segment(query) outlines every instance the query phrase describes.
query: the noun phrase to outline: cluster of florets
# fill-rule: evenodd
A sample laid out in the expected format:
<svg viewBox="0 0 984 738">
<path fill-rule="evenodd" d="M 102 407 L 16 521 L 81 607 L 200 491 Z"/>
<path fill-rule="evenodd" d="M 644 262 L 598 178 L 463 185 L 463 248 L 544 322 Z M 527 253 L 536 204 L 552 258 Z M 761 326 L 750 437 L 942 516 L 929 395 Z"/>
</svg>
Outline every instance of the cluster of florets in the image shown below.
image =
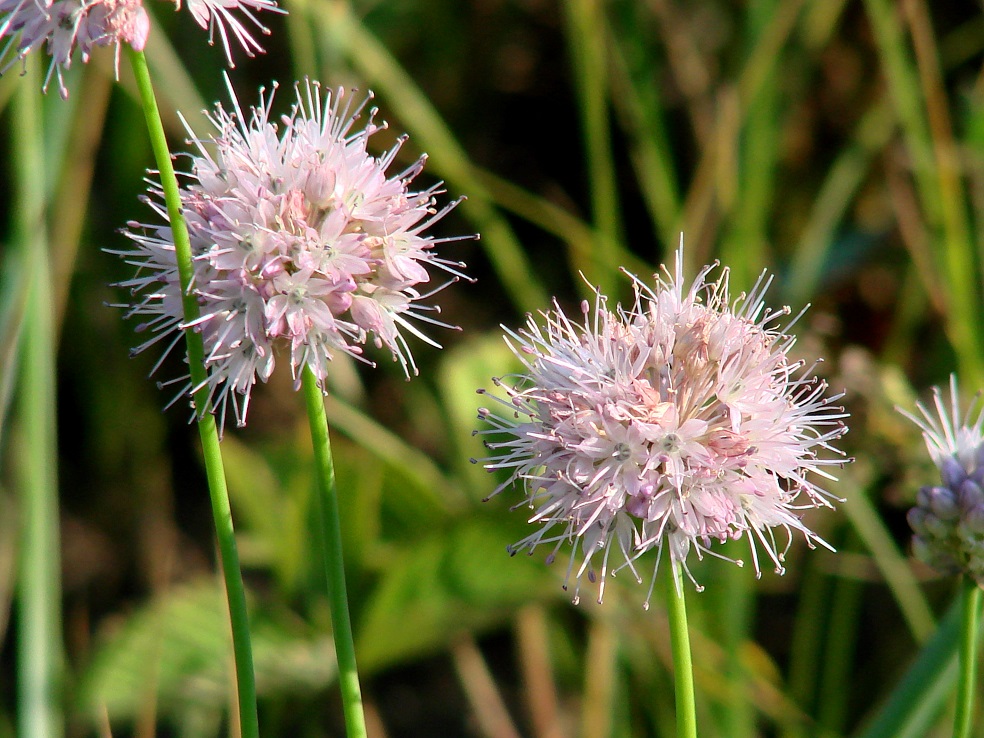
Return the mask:
<svg viewBox="0 0 984 738">
<path fill-rule="evenodd" d="M 830 505 L 830 497 L 811 480 L 825 465 L 844 462 L 816 457 L 846 431 L 843 410 L 824 397 L 825 387 L 802 362 L 788 358 L 794 339 L 775 323 L 790 311 L 767 312 L 762 299 L 768 284 L 764 274 L 750 294 L 729 303 L 727 269 L 715 281 L 705 281 L 713 266 L 703 270 L 688 291 L 683 288 L 682 253 L 678 253 L 675 278 L 665 268 L 652 289 L 633 277 L 635 300 L 631 309 L 609 310 L 604 295 L 582 304 L 583 323 L 572 322 L 558 306 L 543 315 L 545 326 L 531 316 L 525 330 L 508 332 L 508 341 L 526 371 L 494 382 L 507 394 L 498 400 L 509 409 L 501 415 L 482 407 L 480 417 L 492 427 L 481 431 L 492 454 L 484 467 L 510 473 L 493 495 L 520 481 L 525 487 L 537 531 L 509 548 L 511 553 L 551 543 L 550 562 L 567 542 L 573 545 L 567 577 L 600 579 L 599 600 L 603 597 L 606 576 L 626 567 L 641 581 L 633 563 L 649 549 L 664 550 L 684 569 L 691 549 L 700 558 L 714 542 L 749 537 L 753 565 L 759 573 L 758 544 L 781 574 L 791 531 L 800 531 L 809 543 L 825 543 L 801 521 L 801 509 Z M 786 544 L 776 542 L 774 529 L 786 530 Z M 621 562 L 609 560 L 615 550 Z"/>
<path fill-rule="evenodd" d="M 368 139 L 386 126 L 375 122 L 376 109 L 370 109 L 363 128 L 352 130 L 369 98 L 354 106 L 342 91 L 324 96 L 316 82 L 297 87 L 297 101 L 278 127 L 270 118 L 274 95 L 264 96 L 247 119 L 236 102 L 233 115 L 218 106 L 210 118 L 217 131 L 209 141 L 197 140 L 199 155 L 192 157 L 191 184 L 180 192 L 193 253 L 193 287 L 201 312 L 193 327 L 202 334 L 211 400 L 223 418 L 230 403 L 239 424 L 244 424 L 253 385 L 270 377 L 279 353 L 288 355 L 295 383 L 307 366 L 323 385 L 334 351 L 362 358 L 362 345 L 371 337 L 378 347 L 386 347 L 408 375 L 417 371 L 401 330 L 427 340 L 410 319 L 445 325 L 427 314 L 438 308 L 419 303 L 461 275 L 462 264 L 439 259 L 431 248 L 442 240 L 424 233 L 457 203 L 435 209 L 439 185 L 415 192 L 408 187 L 423 168 L 424 156 L 394 176 L 386 173 L 406 138 L 402 137 L 380 158 L 367 152 Z M 124 285 L 143 296 L 129 313 L 146 317 L 141 327 L 154 334 L 137 352 L 167 337 L 174 346 L 184 326 L 179 275 L 170 227 L 131 223 L 128 234 L 138 248 L 122 254 L 141 271 Z M 427 265 L 435 265 L 453 274 L 450 279 L 422 294 L 417 287 L 430 281 Z M 153 208 L 166 219 L 165 207 L 151 198 Z"/>
<path fill-rule="evenodd" d="M 149 18 L 141 0 L 0 0 L 0 39 L 8 39 L 0 53 L 0 75 L 32 51 L 46 45 L 51 59 L 43 87 L 47 91 L 52 76 L 56 76 L 59 93 L 66 98 L 68 93 L 62 76 L 77 55 L 86 63 L 95 47 L 115 47 L 118 61 L 120 45 L 127 44 L 137 51 L 143 50 L 149 33 Z M 258 10 L 278 10 L 275 0 L 188 0 L 188 7 L 197 23 L 208 30 L 210 44 L 217 30 L 231 66 L 232 60 L 229 37 L 231 33 L 249 55 L 262 50 L 247 28 L 233 11 L 238 11 L 263 33 L 270 33 L 252 12 Z M 12 50 L 13 58 L 4 62 Z"/>
<path fill-rule="evenodd" d="M 908 520 L 913 531 L 913 553 L 920 560 L 942 573 L 951 575 L 965 574 L 984 586 L 984 465 L 984 437 L 981 432 L 984 421 L 984 408 L 978 409 L 976 418 L 971 422 L 973 404 L 965 415 L 960 414 L 956 378 L 951 376 L 951 400 L 949 409 L 944 405 L 939 388 L 934 388 L 935 416 L 921 404 L 916 405 L 920 416 L 903 413 L 922 428 L 931 457 L 940 471 L 942 486 L 925 486 L 918 491 L 916 506 L 909 511 Z"/>
</svg>

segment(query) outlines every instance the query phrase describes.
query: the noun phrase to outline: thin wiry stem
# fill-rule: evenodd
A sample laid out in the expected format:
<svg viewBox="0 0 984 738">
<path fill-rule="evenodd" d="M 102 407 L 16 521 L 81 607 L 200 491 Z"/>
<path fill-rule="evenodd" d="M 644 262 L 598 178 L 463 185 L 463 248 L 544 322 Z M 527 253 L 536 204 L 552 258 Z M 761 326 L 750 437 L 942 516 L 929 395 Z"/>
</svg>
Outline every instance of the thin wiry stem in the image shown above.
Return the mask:
<svg viewBox="0 0 984 738">
<path fill-rule="evenodd" d="M 188 327 L 185 334 L 192 387 L 197 387 L 194 398 L 223 573 L 227 594 L 233 638 L 238 694 L 240 727 L 243 738 L 259 738 L 255 679 L 247 608 L 216 422 L 209 405 L 203 342 L 200 334 Z M 168 211 L 182 288 L 185 323 L 192 324 L 198 316 L 198 304 L 190 288 L 193 276 L 192 255 L 187 227 L 181 211 L 180 195 L 145 56 L 127 47 L 128 53 L 140 93 L 141 101 Z"/>
<path fill-rule="evenodd" d="M 666 594 L 673 660 L 677 729 L 677 738 L 697 738 L 695 696 L 690 645 L 683 585 L 683 571 L 680 563 L 672 559 L 666 578 L 667 584 Z"/>
<path fill-rule="evenodd" d="M 976 680 L 977 635 L 981 601 L 981 590 L 976 581 L 967 576 L 963 576 L 961 584 L 961 620 L 959 658 L 959 678 L 957 696 L 957 703 L 953 734 L 954 738 L 968 738 L 972 733 L 973 703 Z"/>
<path fill-rule="evenodd" d="M 302 381 L 315 457 L 318 486 L 317 508 L 322 528 L 323 542 L 322 546 L 342 700 L 348 738 L 364 738 L 367 734 L 352 631 L 345 578 L 337 491 L 323 394 L 310 367 L 305 365 Z"/>
</svg>

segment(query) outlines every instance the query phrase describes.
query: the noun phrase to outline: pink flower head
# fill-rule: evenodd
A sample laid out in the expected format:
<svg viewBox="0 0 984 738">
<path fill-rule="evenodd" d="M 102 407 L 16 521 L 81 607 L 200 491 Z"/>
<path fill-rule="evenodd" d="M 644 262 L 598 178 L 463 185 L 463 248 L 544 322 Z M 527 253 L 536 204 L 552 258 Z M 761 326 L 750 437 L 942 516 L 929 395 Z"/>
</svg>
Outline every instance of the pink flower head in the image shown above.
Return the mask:
<svg viewBox="0 0 984 738">
<path fill-rule="evenodd" d="M 833 498 L 815 483 L 813 475 L 832 479 L 822 468 L 843 460 L 817 458 L 818 450 L 837 451 L 830 444 L 846 432 L 843 410 L 824 397 L 826 387 L 804 363 L 788 357 L 794 338 L 775 324 L 790 312 L 765 310 L 763 296 L 771 280 L 763 274 L 749 295 L 729 301 L 727 269 L 708 282 L 713 265 L 702 270 L 688 291 L 683 282 L 680 250 L 674 276 L 664 267 L 653 289 L 632 276 L 635 298 L 632 308 L 609 310 L 607 298 L 597 292 L 593 305 L 582 303 L 583 323 L 572 321 L 558 305 L 542 314 L 543 326 L 531 315 L 524 330 L 507 332 L 507 342 L 526 370 L 494 381 L 506 397 L 494 397 L 507 411 L 480 410 L 479 417 L 492 427 L 479 431 L 492 455 L 484 461 L 488 471 L 506 470 L 510 475 L 489 497 L 519 482 L 524 486 L 536 531 L 509 548 L 511 553 L 551 544 L 550 562 L 567 542 L 573 544 L 565 585 L 573 574 L 577 602 L 581 577 L 600 578 L 598 602 L 603 598 L 606 576 L 627 567 L 640 582 L 634 562 L 649 549 L 663 550 L 684 567 L 692 549 L 701 558 L 714 542 L 747 537 L 756 574 L 761 546 L 780 574 L 793 529 L 802 532 L 808 543 L 826 545 L 801 519 L 802 509 L 830 505 Z M 775 528 L 786 530 L 786 543 L 777 543 Z"/>
<path fill-rule="evenodd" d="M 434 238 L 425 231 L 458 203 L 435 208 L 440 185 L 413 192 L 410 185 L 423 168 L 424 156 L 396 175 L 387 173 L 406 137 L 378 158 L 367 152 L 368 139 L 386 126 L 376 122 L 376 108 L 370 109 L 362 127 L 354 128 L 372 95 L 356 105 L 341 90 L 323 95 L 320 85 L 310 81 L 296 87 L 297 102 L 278 125 L 270 120 L 274 95 L 264 95 L 246 118 L 236 99 L 231 114 L 219 105 L 209 117 L 217 132 L 208 140 L 196 139 L 198 149 L 181 196 L 193 252 L 194 286 L 201 312 L 193 327 L 203 335 L 210 393 L 223 418 L 230 403 L 239 425 L 245 424 L 253 384 L 268 379 L 278 358 L 288 358 L 296 384 L 307 366 L 323 384 L 334 352 L 343 352 L 363 360 L 363 345 L 371 336 L 376 346 L 388 349 L 408 376 L 417 373 L 404 330 L 437 347 L 412 321 L 451 327 L 430 316 L 439 309 L 421 302 L 461 276 L 463 264 L 438 258 L 432 247 L 458 238 Z M 163 340 L 173 348 L 185 327 L 171 228 L 131 222 L 128 235 L 137 249 L 122 253 L 140 272 L 122 285 L 143 296 L 128 314 L 145 316 L 140 328 L 152 335 L 136 352 Z M 418 287 L 429 282 L 429 265 L 451 273 L 451 279 L 422 293 Z M 160 190 L 153 187 L 151 205 L 161 217 L 168 219 Z"/>
<path fill-rule="evenodd" d="M 149 18 L 141 0 L 0 0 L 0 40 L 7 39 L 0 53 L 0 75 L 35 49 L 46 46 L 51 59 L 43 86 L 46 92 L 53 75 L 57 77 L 58 90 L 63 98 L 69 94 L 63 80 L 63 72 L 69 69 L 77 51 L 83 62 L 88 62 L 93 46 L 116 46 L 116 68 L 118 69 L 120 43 L 129 44 L 135 51 L 142 51 L 149 35 Z M 254 26 L 266 35 L 270 32 L 257 18 L 253 11 L 262 10 L 281 12 L 274 0 L 188 0 L 189 8 L 198 25 L 209 30 L 209 42 L 213 43 L 216 30 L 221 40 L 230 66 L 234 66 L 229 38 L 231 33 L 250 57 L 262 49 L 243 22 L 233 11 L 239 11 Z M 13 49 L 14 57 L 3 63 Z M 180 9 L 181 0 L 174 0 Z"/>
<path fill-rule="evenodd" d="M 69 69 L 76 50 L 84 63 L 88 61 L 94 46 L 115 46 L 117 66 L 120 44 L 126 43 L 138 51 L 143 49 L 149 33 L 149 19 L 140 0 L 0 0 L 0 39 L 8 38 L 0 54 L 0 75 L 32 51 L 46 44 L 51 60 L 43 85 L 46 92 L 53 75 L 57 78 L 59 93 L 64 99 L 69 94 L 63 80 L 63 71 Z M 15 53 L 14 58 L 3 64 L 12 48 Z"/>
</svg>

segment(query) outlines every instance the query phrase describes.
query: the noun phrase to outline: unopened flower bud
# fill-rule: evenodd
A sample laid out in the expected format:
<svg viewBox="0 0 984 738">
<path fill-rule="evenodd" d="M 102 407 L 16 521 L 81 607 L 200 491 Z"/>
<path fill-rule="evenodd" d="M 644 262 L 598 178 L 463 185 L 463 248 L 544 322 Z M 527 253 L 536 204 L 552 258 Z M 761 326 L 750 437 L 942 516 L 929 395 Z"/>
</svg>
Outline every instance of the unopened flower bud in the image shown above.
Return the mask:
<svg viewBox="0 0 984 738">
<path fill-rule="evenodd" d="M 934 387 L 934 413 L 921 404 L 917 405 L 918 414 L 903 413 L 921 428 L 930 454 L 940 473 L 943 486 L 922 487 L 917 494 L 917 507 L 909 511 L 907 519 L 915 534 L 912 544 L 913 555 L 944 574 L 964 574 L 979 582 L 984 581 L 984 460 L 984 412 L 978 399 L 967 411 L 960 411 L 956 378 L 951 376 L 949 401 L 943 398 L 939 389 Z"/>
<path fill-rule="evenodd" d="M 959 529 L 962 537 L 969 537 L 984 536 L 984 504 L 980 504 L 962 513 Z"/>
<path fill-rule="evenodd" d="M 955 521 L 959 516 L 960 508 L 958 504 L 957 495 L 949 487 L 931 487 L 929 497 L 929 508 L 935 516 L 945 521 Z"/>
<path fill-rule="evenodd" d="M 944 485 L 953 489 L 957 489 L 967 477 L 967 473 L 963 466 L 954 457 L 950 456 L 942 460 L 939 468 L 942 480 Z"/>
<path fill-rule="evenodd" d="M 941 540 L 946 540 L 950 534 L 953 528 L 951 524 L 944 521 L 928 510 L 923 522 L 923 524 L 925 530 L 930 537 Z"/>
<path fill-rule="evenodd" d="M 984 470 L 984 443 L 981 443 L 976 449 L 973 456 L 975 467 L 975 473 Z"/>
<path fill-rule="evenodd" d="M 973 509 L 973 508 L 984 504 L 984 490 L 975 482 L 971 479 L 967 479 L 959 486 L 959 503 L 961 508 L 965 511 Z"/>
<path fill-rule="evenodd" d="M 925 521 L 928 515 L 927 511 L 923 508 L 918 506 L 910 509 L 907 514 L 907 520 L 914 533 L 918 536 L 924 536 L 928 535 L 928 531 L 925 525 Z"/>
<path fill-rule="evenodd" d="M 929 543 L 926 539 L 919 535 L 912 537 L 912 552 L 914 557 L 920 561 L 932 566 L 932 561 L 935 555 L 935 547 Z"/>
<path fill-rule="evenodd" d="M 970 476 L 977 484 L 984 486 L 984 465 L 978 465 Z"/>
</svg>

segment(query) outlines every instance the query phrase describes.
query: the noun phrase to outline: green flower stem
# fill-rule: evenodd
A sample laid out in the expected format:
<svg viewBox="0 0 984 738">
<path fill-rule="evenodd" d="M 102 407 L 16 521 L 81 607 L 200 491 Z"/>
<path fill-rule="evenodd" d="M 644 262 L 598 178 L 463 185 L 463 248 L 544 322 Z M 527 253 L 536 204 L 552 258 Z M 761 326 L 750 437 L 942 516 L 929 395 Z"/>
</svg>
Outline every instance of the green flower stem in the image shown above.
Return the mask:
<svg viewBox="0 0 984 738">
<path fill-rule="evenodd" d="M 191 329 L 185 329 L 191 385 L 196 389 L 193 395 L 196 411 L 230 615 L 236 670 L 241 736 L 245 738 L 259 738 L 255 679 L 246 600 L 216 424 L 209 402 L 203 343 L 200 334 Z M 193 322 L 199 315 L 198 305 L 191 289 L 193 278 L 192 252 L 186 223 L 182 215 L 179 191 L 145 56 L 126 46 L 140 94 L 141 101 L 167 207 L 182 288 L 184 317 L 187 323 Z"/>
<path fill-rule="evenodd" d="M 697 738 L 695 697 L 689 636 L 683 586 L 683 573 L 680 564 L 672 560 L 667 577 L 667 603 L 674 671 L 677 730 L 677 738 Z"/>
<path fill-rule="evenodd" d="M 981 601 L 981 590 L 976 581 L 964 575 L 961 584 L 961 620 L 959 658 L 959 676 L 956 711 L 953 734 L 954 738 L 969 738 L 971 734 L 973 711 L 973 702 L 976 677 L 977 635 Z"/>
<path fill-rule="evenodd" d="M 44 164 L 36 58 L 26 60 L 25 74 L 15 98 L 12 138 L 17 192 L 13 210 L 23 276 L 29 282 L 22 337 L 21 408 L 24 430 L 24 452 L 21 467 L 21 538 L 18 586 L 17 694 L 18 704 L 18 734 L 24 738 L 39 736 L 57 738 L 63 735 L 62 688 L 61 602 L 58 491 L 56 467 L 57 453 L 55 422 L 55 353 L 48 246 L 43 224 L 45 204 Z"/>
<path fill-rule="evenodd" d="M 322 526 L 323 542 L 322 546 L 338 671 L 348 738 L 364 738 L 367 734 L 357 667 L 345 579 L 338 498 L 323 394 L 311 369 L 305 365 L 302 380 L 315 458 L 319 493 L 316 503 Z"/>
</svg>

